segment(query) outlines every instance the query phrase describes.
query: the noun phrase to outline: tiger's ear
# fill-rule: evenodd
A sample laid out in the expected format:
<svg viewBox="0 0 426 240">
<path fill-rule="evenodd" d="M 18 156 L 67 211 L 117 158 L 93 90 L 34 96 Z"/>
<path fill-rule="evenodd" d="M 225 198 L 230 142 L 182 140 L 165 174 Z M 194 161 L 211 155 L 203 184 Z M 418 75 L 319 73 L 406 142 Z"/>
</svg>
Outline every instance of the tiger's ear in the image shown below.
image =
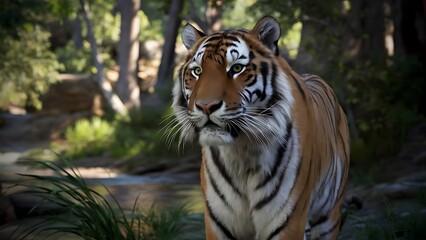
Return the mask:
<svg viewBox="0 0 426 240">
<path fill-rule="evenodd" d="M 190 50 L 195 44 L 198 40 L 205 36 L 206 35 L 202 32 L 198 30 L 193 26 L 191 24 L 187 23 L 184 27 L 181 35 L 183 43 L 188 50 Z"/>
<path fill-rule="evenodd" d="M 277 43 L 280 37 L 280 28 L 279 24 L 274 18 L 267 16 L 261 19 L 257 22 L 255 26 L 250 32 L 250 34 L 254 35 L 256 37 L 266 46 L 271 50 L 277 55 L 278 55 L 278 50 Z"/>
</svg>

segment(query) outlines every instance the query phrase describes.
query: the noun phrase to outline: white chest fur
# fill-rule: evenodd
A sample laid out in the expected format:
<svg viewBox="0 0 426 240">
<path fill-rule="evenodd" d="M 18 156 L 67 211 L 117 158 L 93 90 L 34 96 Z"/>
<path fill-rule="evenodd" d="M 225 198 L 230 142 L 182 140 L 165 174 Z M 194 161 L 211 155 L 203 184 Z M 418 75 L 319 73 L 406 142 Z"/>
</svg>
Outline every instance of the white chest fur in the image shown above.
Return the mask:
<svg viewBox="0 0 426 240">
<path fill-rule="evenodd" d="M 297 132 L 293 129 L 284 139 L 288 142 L 282 144 L 276 142 L 266 146 L 256 145 L 247 141 L 238 142 L 234 145 L 226 145 L 215 147 L 205 147 L 205 169 L 207 186 L 206 195 L 209 213 L 215 223 L 213 228 L 221 236 L 228 231 L 237 239 L 253 239 L 255 235 L 257 239 L 267 239 L 274 230 L 283 225 L 291 213 L 294 203 L 289 197 L 296 178 L 299 154 Z"/>
</svg>

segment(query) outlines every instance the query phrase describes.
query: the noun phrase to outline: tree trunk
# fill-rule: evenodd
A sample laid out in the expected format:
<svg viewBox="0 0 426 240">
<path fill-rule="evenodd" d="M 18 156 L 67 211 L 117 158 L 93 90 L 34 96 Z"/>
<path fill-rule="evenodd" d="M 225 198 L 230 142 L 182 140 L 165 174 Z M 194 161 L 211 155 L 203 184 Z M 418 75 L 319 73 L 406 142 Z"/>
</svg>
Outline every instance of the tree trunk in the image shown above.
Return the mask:
<svg viewBox="0 0 426 240">
<path fill-rule="evenodd" d="M 224 2 L 221 0 L 205 1 L 205 6 L 204 6 L 206 10 L 202 13 L 204 15 L 200 16 L 199 11 L 196 6 L 192 0 L 190 0 L 189 3 L 191 7 L 190 19 L 196 23 L 201 29 L 204 33 L 209 34 L 219 31 L 221 28 L 222 9 Z"/>
<path fill-rule="evenodd" d="M 158 72 L 157 77 L 157 88 L 160 89 L 164 88 L 168 82 L 170 82 L 173 78 L 173 70 L 175 66 L 175 45 L 179 27 L 181 22 L 180 14 L 182 10 L 183 4 L 183 0 L 173 0 L 170 6 L 169 11 L 169 17 L 167 21 L 166 29 L 164 37 L 165 41 L 163 49 L 161 61 Z"/>
<path fill-rule="evenodd" d="M 83 38 L 82 33 L 81 18 L 80 14 L 77 14 L 77 15 L 73 21 L 72 24 L 73 24 L 72 37 L 73 43 L 75 48 L 80 50 L 81 49 L 83 48 Z"/>
<path fill-rule="evenodd" d="M 358 40 L 360 42 L 359 57 L 366 59 L 384 62 L 386 56 L 385 39 L 385 25 L 384 4 L 384 0 L 378 0 L 374 1 L 366 0 L 351 0 L 351 9 L 352 19 L 354 19 L 355 28 L 355 33 Z"/>
<path fill-rule="evenodd" d="M 221 28 L 222 11 L 223 1 L 221 0 L 214 0 L 213 2 L 212 0 L 208 6 L 206 13 L 206 17 L 209 28 L 207 33 L 210 34 L 219 31 Z"/>
<path fill-rule="evenodd" d="M 118 54 L 119 76 L 117 86 L 117 92 L 120 98 L 128 108 L 134 107 L 138 108 L 140 105 L 140 89 L 137 78 L 137 67 L 139 55 L 139 42 L 138 37 L 140 29 L 140 20 L 137 14 L 140 8 L 141 0 L 120 0 L 118 3 L 118 10 L 121 16 L 120 33 L 120 40 L 118 44 Z"/>
<path fill-rule="evenodd" d="M 85 4 L 84 0 L 79 0 L 81 7 L 81 13 L 86 24 L 87 30 L 87 35 L 89 42 L 91 46 L 91 56 L 94 62 L 95 67 L 97 71 L 96 80 L 100 87 L 103 95 L 110 105 L 112 109 L 120 114 L 124 115 L 127 111 L 126 107 L 116 94 L 114 94 L 111 84 L 105 79 L 104 74 L 104 68 L 99 58 L 97 49 L 97 45 L 90 20 L 88 14 L 89 10 L 87 5 Z"/>
</svg>

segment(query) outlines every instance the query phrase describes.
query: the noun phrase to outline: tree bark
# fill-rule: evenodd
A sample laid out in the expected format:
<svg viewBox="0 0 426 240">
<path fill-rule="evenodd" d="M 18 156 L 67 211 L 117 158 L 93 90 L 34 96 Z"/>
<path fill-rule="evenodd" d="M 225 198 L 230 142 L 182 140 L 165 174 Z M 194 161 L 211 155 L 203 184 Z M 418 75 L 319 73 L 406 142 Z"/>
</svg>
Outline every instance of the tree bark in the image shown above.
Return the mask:
<svg viewBox="0 0 426 240">
<path fill-rule="evenodd" d="M 199 11 L 196 7 L 192 0 L 190 0 L 189 3 L 191 7 L 190 19 L 196 23 L 201 29 L 204 33 L 209 34 L 219 31 L 221 28 L 222 8 L 224 3 L 223 0 L 219 0 L 207 1 L 205 3 L 205 7 L 206 9 L 202 16 L 200 16 Z"/>
<path fill-rule="evenodd" d="M 222 11 L 223 1 L 221 0 L 214 0 L 213 2 L 212 0 L 208 6 L 206 13 L 206 17 L 208 24 L 209 28 L 207 34 L 211 34 L 220 30 L 222 26 L 221 22 L 222 16 Z"/>
<path fill-rule="evenodd" d="M 137 77 L 137 67 L 139 55 L 139 42 L 138 37 L 140 29 L 140 20 L 137 14 L 140 8 L 141 0 L 120 0 L 118 3 L 118 10 L 121 16 L 120 33 L 120 40 L 118 44 L 118 54 L 119 76 L 117 86 L 117 92 L 120 98 L 128 108 L 135 107 L 140 107 L 140 89 Z"/>
<path fill-rule="evenodd" d="M 73 20 L 72 25 L 73 23 L 72 38 L 75 49 L 82 49 L 83 47 L 83 38 L 82 33 L 81 18 L 80 14 L 77 14 L 76 18 Z"/>
<path fill-rule="evenodd" d="M 173 70 L 175 66 L 175 46 L 176 40 L 178 33 L 178 29 L 181 22 L 180 14 L 182 10 L 183 4 L 183 0 L 173 0 L 170 6 L 169 11 L 169 17 L 167 21 L 166 29 L 164 37 L 165 41 L 162 54 L 161 61 L 158 72 L 157 77 L 157 88 L 160 89 L 164 88 L 167 83 L 173 79 Z"/>
<path fill-rule="evenodd" d="M 96 76 L 96 80 L 100 87 L 104 97 L 110 105 L 112 109 L 120 114 L 124 115 L 127 111 L 126 107 L 116 94 L 114 94 L 111 84 L 105 79 L 104 74 L 104 68 L 99 58 L 96 40 L 93 31 L 91 23 L 88 15 L 89 9 L 84 0 L 79 0 L 81 9 L 81 13 L 86 24 L 87 30 L 87 35 L 89 42 L 91 46 L 91 56 L 94 62 L 95 67 L 97 71 Z"/>
<path fill-rule="evenodd" d="M 354 20 L 356 37 L 360 43 L 360 48 L 358 53 L 359 57 L 366 59 L 384 62 L 386 56 L 385 39 L 385 25 L 384 4 L 384 0 L 378 0 L 374 1 L 366 0 L 351 0 L 351 16 Z"/>
</svg>

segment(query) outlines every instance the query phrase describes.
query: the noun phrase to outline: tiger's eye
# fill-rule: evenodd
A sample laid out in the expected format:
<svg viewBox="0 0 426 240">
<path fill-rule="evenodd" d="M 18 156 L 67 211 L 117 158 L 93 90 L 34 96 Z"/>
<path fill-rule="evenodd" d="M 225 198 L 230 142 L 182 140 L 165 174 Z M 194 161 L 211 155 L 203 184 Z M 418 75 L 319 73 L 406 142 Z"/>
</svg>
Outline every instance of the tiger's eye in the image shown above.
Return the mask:
<svg viewBox="0 0 426 240">
<path fill-rule="evenodd" d="M 199 67 L 195 67 L 193 70 L 194 74 L 199 75 L 202 73 L 202 69 Z"/>
<path fill-rule="evenodd" d="M 244 67 L 240 64 L 236 64 L 232 66 L 232 69 L 233 73 L 239 73 L 243 68 Z"/>
</svg>

